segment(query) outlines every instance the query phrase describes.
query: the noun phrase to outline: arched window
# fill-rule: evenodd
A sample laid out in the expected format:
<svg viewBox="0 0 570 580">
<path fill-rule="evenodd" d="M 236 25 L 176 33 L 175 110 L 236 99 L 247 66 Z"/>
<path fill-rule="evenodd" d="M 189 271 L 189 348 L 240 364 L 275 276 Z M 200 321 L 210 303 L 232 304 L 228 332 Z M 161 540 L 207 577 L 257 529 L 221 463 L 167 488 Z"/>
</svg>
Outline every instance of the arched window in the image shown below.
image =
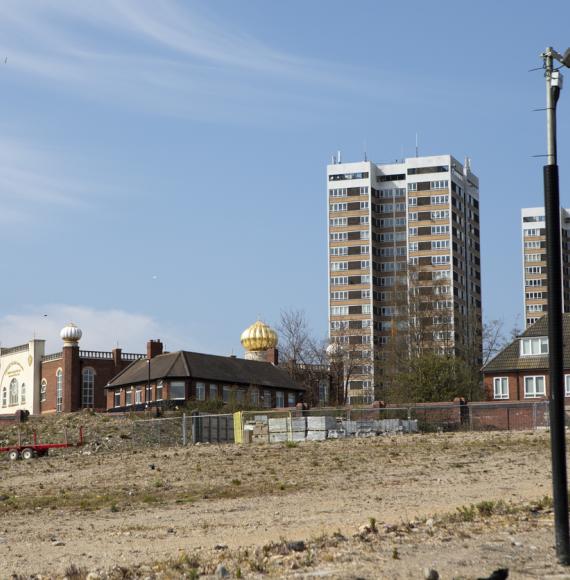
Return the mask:
<svg viewBox="0 0 570 580">
<path fill-rule="evenodd" d="M 2 389 L 2 407 L 6 407 L 7 405 L 7 388 L 5 385 Z"/>
<path fill-rule="evenodd" d="M 95 374 L 93 369 L 88 367 L 88 368 L 83 369 L 82 374 L 81 401 L 82 408 L 93 408 L 94 404 L 94 390 Z"/>
<path fill-rule="evenodd" d="M 47 381 L 46 379 L 42 379 L 41 383 L 40 394 L 40 402 L 45 402 L 47 398 Z"/>
<path fill-rule="evenodd" d="M 10 383 L 9 390 L 9 405 L 12 406 L 18 405 L 18 383 L 17 379 L 13 378 Z"/>
<path fill-rule="evenodd" d="M 20 404 L 22 405 L 26 404 L 26 387 L 25 383 L 22 383 L 20 389 Z"/>
<path fill-rule="evenodd" d="M 56 412 L 62 412 L 63 402 L 63 374 L 61 368 L 56 371 Z"/>
</svg>

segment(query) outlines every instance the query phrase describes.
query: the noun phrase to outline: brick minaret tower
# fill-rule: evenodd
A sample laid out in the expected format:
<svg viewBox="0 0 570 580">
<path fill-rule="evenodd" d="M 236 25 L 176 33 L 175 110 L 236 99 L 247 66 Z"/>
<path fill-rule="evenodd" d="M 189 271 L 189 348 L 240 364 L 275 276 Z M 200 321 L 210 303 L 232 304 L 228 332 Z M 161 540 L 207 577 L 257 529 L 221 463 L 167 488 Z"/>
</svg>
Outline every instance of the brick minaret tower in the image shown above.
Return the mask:
<svg viewBox="0 0 570 580">
<path fill-rule="evenodd" d="M 64 342 L 63 347 L 63 391 L 62 412 L 69 412 L 76 410 L 80 407 L 80 399 L 81 375 L 79 351 L 79 341 L 82 336 L 82 331 L 74 323 L 70 323 L 60 331 L 60 336 Z"/>
</svg>

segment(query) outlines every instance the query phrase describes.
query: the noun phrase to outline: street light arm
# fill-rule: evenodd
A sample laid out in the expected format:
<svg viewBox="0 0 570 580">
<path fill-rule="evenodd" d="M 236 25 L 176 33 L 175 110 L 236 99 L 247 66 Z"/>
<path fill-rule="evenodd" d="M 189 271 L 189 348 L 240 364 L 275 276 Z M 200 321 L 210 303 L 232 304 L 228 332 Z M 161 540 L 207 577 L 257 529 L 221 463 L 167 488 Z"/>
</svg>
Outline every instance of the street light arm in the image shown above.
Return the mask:
<svg viewBox="0 0 570 580">
<path fill-rule="evenodd" d="M 566 67 L 570 68 L 570 47 L 565 51 L 563 55 L 558 52 L 551 47 L 548 47 L 544 53 L 542 54 L 543 58 L 548 56 L 556 60 Z"/>
</svg>

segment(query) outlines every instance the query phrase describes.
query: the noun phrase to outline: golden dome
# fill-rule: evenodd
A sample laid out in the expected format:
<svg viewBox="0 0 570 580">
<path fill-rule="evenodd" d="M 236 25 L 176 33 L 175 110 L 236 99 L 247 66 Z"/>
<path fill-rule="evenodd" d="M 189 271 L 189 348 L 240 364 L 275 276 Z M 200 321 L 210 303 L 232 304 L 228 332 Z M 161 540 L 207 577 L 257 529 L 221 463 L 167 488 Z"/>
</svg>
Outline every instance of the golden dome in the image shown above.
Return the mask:
<svg viewBox="0 0 570 580">
<path fill-rule="evenodd" d="M 240 341 L 245 350 L 250 351 L 262 351 L 277 347 L 278 341 L 278 335 L 274 330 L 264 323 L 258 320 L 244 331 L 241 335 Z"/>
</svg>

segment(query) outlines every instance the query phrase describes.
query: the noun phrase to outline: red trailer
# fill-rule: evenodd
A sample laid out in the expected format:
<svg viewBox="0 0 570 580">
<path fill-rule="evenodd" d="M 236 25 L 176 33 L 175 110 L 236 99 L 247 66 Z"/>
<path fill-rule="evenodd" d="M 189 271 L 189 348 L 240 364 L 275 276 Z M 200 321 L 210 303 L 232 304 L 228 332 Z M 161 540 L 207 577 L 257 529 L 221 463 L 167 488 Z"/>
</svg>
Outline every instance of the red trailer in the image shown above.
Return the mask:
<svg viewBox="0 0 570 580">
<path fill-rule="evenodd" d="M 79 440 L 75 443 L 68 442 L 67 437 L 67 431 L 64 432 L 65 440 L 63 443 L 38 443 L 37 432 L 33 431 L 33 444 L 22 444 L 20 432 L 18 436 L 19 441 L 18 444 L 5 447 L 0 447 L 0 453 L 7 453 L 10 460 L 26 459 L 26 460 L 47 455 L 50 449 L 57 449 L 82 446 L 84 442 L 83 437 L 83 427 L 79 428 Z"/>
</svg>

